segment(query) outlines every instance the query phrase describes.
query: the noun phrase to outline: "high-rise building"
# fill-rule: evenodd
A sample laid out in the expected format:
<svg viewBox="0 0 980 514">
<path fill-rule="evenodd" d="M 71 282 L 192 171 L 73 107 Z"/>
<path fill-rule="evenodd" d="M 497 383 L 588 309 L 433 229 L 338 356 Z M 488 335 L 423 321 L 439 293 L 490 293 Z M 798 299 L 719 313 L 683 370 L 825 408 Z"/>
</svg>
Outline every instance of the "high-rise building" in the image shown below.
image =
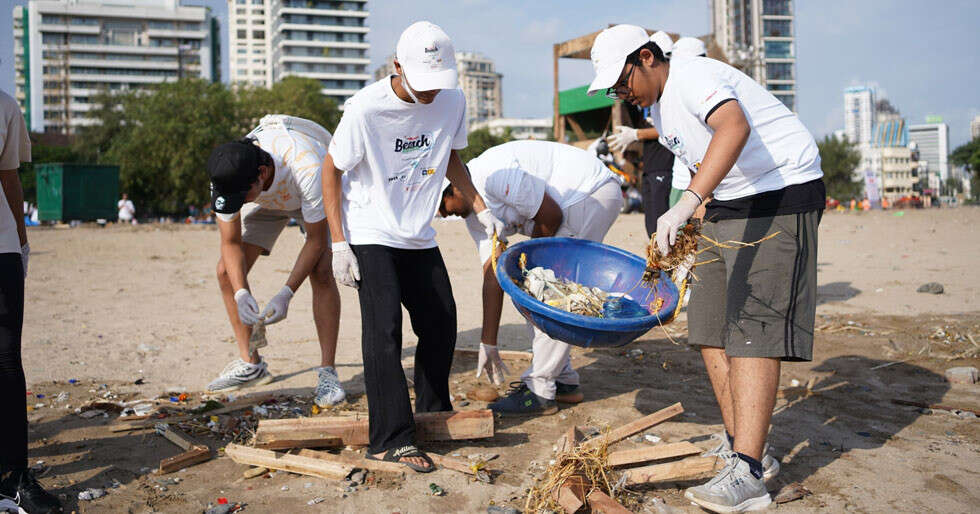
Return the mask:
<svg viewBox="0 0 980 514">
<path fill-rule="evenodd" d="M 511 137 L 518 140 L 546 140 L 550 138 L 553 132 L 552 120 L 549 118 L 497 118 L 491 120 L 480 122 L 473 125 L 470 129 L 475 130 L 486 128 L 492 135 L 501 136 L 509 132 Z"/>
<path fill-rule="evenodd" d="M 926 161 L 929 175 L 937 177 L 939 183 L 944 182 L 949 175 L 948 157 L 949 153 L 948 126 L 942 122 L 909 125 L 909 139 L 916 143 L 920 156 L 920 160 Z"/>
<path fill-rule="evenodd" d="M 86 115 L 93 107 L 91 98 L 102 90 L 115 91 L 135 89 L 184 77 L 199 77 L 210 80 L 220 80 L 217 26 L 207 8 L 183 6 L 176 0 L 32 0 L 26 5 L 13 8 L 15 49 L 16 95 L 31 131 L 71 134 L 76 127 L 93 123 Z"/>
<path fill-rule="evenodd" d="M 459 82 L 459 87 L 464 93 L 466 101 L 467 128 L 473 130 L 475 125 L 502 117 L 502 97 L 501 90 L 502 74 L 496 72 L 493 61 L 479 53 L 471 52 L 455 52 Z M 376 69 L 374 73 L 375 80 L 379 80 L 395 73 L 394 61 L 395 55 L 389 55 L 383 64 Z"/>
<path fill-rule="evenodd" d="M 980 138 L 980 115 L 976 115 L 973 119 L 971 123 L 971 139 L 975 139 Z"/>
<path fill-rule="evenodd" d="M 763 85 L 792 110 L 796 112 L 796 56 L 794 22 L 794 2 L 790 0 L 711 0 L 712 23 L 715 40 L 731 63 Z"/>
<path fill-rule="evenodd" d="M 366 0 L 228 0 L 229 20 L 229 50 L 231 82 L 269 87 L 286 76 L 300 76 L 319 80 L 323 94 L 333 99 L 341 106 L 346 99 L 365 86 L 370 77 L 367 71 L 370 45 L 367 40 L 369 29 L 366 23 L 369 13 Z"/>
<path fill-rule="evenodd" d="M 844 130 L 848 140 L 860 146 L 868 144 L 872 136 L 872 131 L 876 118 L 876 105 L 875 90 L 868 86 L 847 87 L 844 91 Z"/>
</svg>

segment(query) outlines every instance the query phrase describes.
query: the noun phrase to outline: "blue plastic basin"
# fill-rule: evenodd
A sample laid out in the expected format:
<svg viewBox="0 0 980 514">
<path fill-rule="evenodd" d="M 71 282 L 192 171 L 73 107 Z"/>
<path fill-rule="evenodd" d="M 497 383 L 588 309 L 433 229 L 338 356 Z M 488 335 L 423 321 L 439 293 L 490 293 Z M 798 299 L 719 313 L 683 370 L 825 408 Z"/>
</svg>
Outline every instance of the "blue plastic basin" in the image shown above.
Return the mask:
<svg viewBox="0 0 980 514">
<path fill-rule="evenodd" d="M 586 240 L 569 238 L 538 238 L 517 243 L 505 250 L 498 260 L 496 274 L 501 287 L 511 298 L 516 308 L 528 321 L 554 339 L 582 347 L 616 347 L 629 343 L 659 324 L 670 319 L 678 303 L 678 291 L 668 276 L 664 273 L 654 289 L 640 282 L 646 265 L 645 260 L 639 256 L 611 246 Z M 545 304 L 523 291 L 517 284 L 524 282 L 519 263 L 521 253 L 526 255 L 527 270 L 540 266 L 553 270 L 557 276 L 591 287 L 597 287 L 610 293 L 626 293 L 648 310 L 660 297 L 664 302 L 656 315 L 622 319 L 607 319 L 574 314 Z"/>
</svg>

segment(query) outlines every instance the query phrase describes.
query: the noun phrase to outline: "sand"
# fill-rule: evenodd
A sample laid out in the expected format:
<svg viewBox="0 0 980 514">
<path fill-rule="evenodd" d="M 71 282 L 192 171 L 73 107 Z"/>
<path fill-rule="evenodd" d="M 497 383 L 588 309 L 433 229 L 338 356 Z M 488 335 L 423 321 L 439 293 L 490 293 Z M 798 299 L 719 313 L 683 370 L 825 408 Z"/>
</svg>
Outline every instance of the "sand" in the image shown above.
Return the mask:
<svg viewBox="0 0 980 514">
<path fill-rule="evenodd" d="M 941 378 L 945 367 L 978 364 L 978 359 L 947 358 L 971 348 L 967 338 L 947 344 L 928 339 L 938 326 L 952 333 L 980 337 L 980 274 L 974 264 L 980 252 L 980 208 L 825 215 L 820 230 L 818 327 L 814 362 L 784 365 L 782 385 L 817 377 L 816 389 L 847 382 L 821 395 L 779 405 L 772 441 L 776 456 L 785 459 L 778 485 L 801 480 L 815 495 L 780 507 L 784 510 L 971 511 L 978 500 L 980 433 L 978 422 L 941 413 L 929 415 L 888 403 L 894 396 L 980 408 L 977 386 L 950 385 Z M 721 425 L 698 354 L 671 342 L 657 328 L 631 347 L 644 349 L 643 361 L 627 360 L 622 349 L 574 351 L 574 362 L 586 385 L 586 402 L 548 418 L 498 422 L 498 436 L 491 441 L 435 445 L 440 453 L 500 452 L 498 485 L 469 484 L 458 474 L 444 469 L 425 477 L 413 475 L 389 488 L 362 490 L 342 498 L 335 482 L 287 475 L 236 483 L 244 467 L 223 458 L 186 470 L 183 482 L 161 493 L 138 471 L 177 451 L 158 436 L 110 434 L 103 419 L 82 420 L 60 405 L 32 411 L 32 457 L 53 467 L 42 480 L 80 511 L 197 511 L 220 496 L 249 503 L 250 512 L 305 509 L 335 512 L 377 512 L 484 511 L 490 500 L 518 505 L 529 480 L 528 463 L 547 464 L 553 443 L 569 424 L 620 424 L 680 400 L 689 412 L 653 431 L 667 440 L 691 439 L 706 447 L 705 437 Z M 213 273 L 218 257 L 218 231 L 208 226 L 149 225 L 104 228 L 32 229 L 23 352 L 29 387 L 32 391 L 70 391 L 75 405 L 98 383 L 145 398 L 169 391 L 200 392 L 236 353 Z M 309 285 L 297 291 L 286 320 L 268 328 L 269 346 L 263 353 L 278 381 L 260 389 L 309 397 L 319 356 L 312 319 Z M 458 309 L 458 346 L 475 347 L 480 333 L 480 275 L 475 249 L 461 221 L 436 221 L 438 239 L 451 276 Z M 342 317 L 337 361 L 340 375 L 357 408 L 363 407 L 359 316 L 356 292 L 342 286 Z M 283 233 L 272 256 L 260 259 L 250 277 L 251 289 L 261 305 L 282 286 L 303 239 L 293 226 Z M 641 254 L 646 240 L 640 215 L 624 215 L 618 219 L 605 242 Z M 522 317 L 509 305 L 504 309 L 500 343 L 504 349 L 526 349 L 531 345 Z M 474 359 L 456 359 L 452 389 L 463 393 L 473 382 Z M 104 498 L 74 505 L 80 488 L 106 485 L 114 478 L 124 485 Z M 689 509 L 677 487 L 644 488 L 642 498 L 663 497 L 673 507 Z M 936 281 L 945 285 L 942 296 L 915 293 L 919 284 Z M 410 364 L 416 338 L 404 322 L 405 362 Z M 429 482 L 439 482 L 450 494 L 441 498 L 423 496 Z M 684 343 L 686 322 L 683 314 L 671 328 L 676 342 Z M 328 499 L 314 508 L 305 504 L 317 495 Z M 525 363 L 514 362 L 510 369 L 515 380 Z M 83 382 L 73 389 L 64 384 L 70 378 Z M 850 321 L 860 328 L 841 329 Z"/>
</svg>

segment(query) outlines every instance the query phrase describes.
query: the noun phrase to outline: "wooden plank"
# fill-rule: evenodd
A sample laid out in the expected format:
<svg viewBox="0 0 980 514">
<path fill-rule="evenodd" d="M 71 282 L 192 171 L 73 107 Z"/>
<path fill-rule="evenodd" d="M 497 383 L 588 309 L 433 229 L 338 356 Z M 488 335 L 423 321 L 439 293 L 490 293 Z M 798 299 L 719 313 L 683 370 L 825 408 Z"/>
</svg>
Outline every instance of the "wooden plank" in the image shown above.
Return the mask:
<svg viewBox="0 0 980 514">
<path fill-rule="evenodd" d="M 210 449 L 205 445 L 193 447 L 184 452 L 172 457 L 161 460 L 159 467 L 159 473 L 163 474 L 178 471 L 196 464 L 210 460 L 212 457 Z"/>
<path fill-rule="evenodd" d="M 597 489 L 590 492 L 587 498 L 588 503 L 592 513 L 599 514 L 630 514 L 630 511 L 624 507 L 618 502 L 601 491 Z"/>
<path fill-rule="evenodd" d="M 938 404 L 930 404 L 923 402 L 903 400 L 904 399 L 892 399 L 891 402 L 896 405 L 911 406 L 927 409 L 938 410 L 953 411 L 958 410 L 966 412 L 970 412 L 980 417 L 980 410 L 977 410 L 961 406 L 953 406 Z"/>
<path fill-rule="evenodd" d="M 603 435 L 587 441 L 583 445 L 588 448 L 596 447 L 603 443 L 609 445 L 648 429 L 683 412 L 683 408 L 680 402 L 679 402 L 627 424 L 612 430 Z"/>
<path fill-rule="evenodd" d="M 588 139 L 584 131 L 578 122 L 574 118 L 573 114 L 569 114 L 565 116 L 568 123 L 572 128 L 576 136 L 579 141 L 583 140 Z"/>
<path fill-rule="evenodd" d="M 190 450 L 193 447 L 201 445 L 179 430 L 173 429 L 166 423 L 159 423 L 155 425 L 155 430 L 158 434 L 163 436 L 171 442 L 186 451 Z"/>
<path fill-rule="evenodd" d="M 302 449 L 295 452 L 298 456 L 314 458 L 335 463 L 353 468 L 360 468 L 376 472 L 394 473 L 399 474 L 404 473 L 408 468 L 403 464 L 392 462 L 369 460 L 362 456 L 343 453 L 338 455 L 326 452 L 306 449 Z"/>
<path fill-rule="evenodd" d="M 524 359 L 531 360 L 534 353 L 526 351 L 504 350 L 499 350 L 498 353 L 502 359 Z M 478 349 L 463 348 L 455 348 L 454 353 L 461 356 L 474 357 L 478 357 L 479 351 Z"/>
<path fill-rule="evenodd" d="M 437 466 L 453 470 L 469 475 L 473 475 L 477 474 L 470 468 L 469 462 L 447 456 L 440 455 L 435 453 L 428 453 L 429 456 Z"/>
<path fill-rule="evenodd" d="M 329 437 L 340 437 L 345 445 L 365 445 L 369 444 L 368 420 L 349 417 L 316 417 L 270 420 L 260 420 L 256 436 L 257 444 L 286 439 L 295 441 L 300 445 L 309 440 L 322 440 Z M 415 413 L 416 437 L 417 441 L 434 441 L 488 438 L 494 435 L 494 421 L 492 411 L 486 410 Z"/>
<path fill-rule="evenodd" d="M 694 479 L 719 470 L 724 466 L 724 462 L 716 457 L 692 457 L 679 461 L 630 469 L 626 471 L 627 477 L 626 485 L 645 484 L 672 481 Z"/>
<path fill-rule="evenodd" d="M 305 439 L 296 439 L 294 435 L 285 435 L 286 438 L 279 439 L 276 434 L 263 441 L 254 443 L 256 448 L 271 450 L 280 450 L 298 448 L 339 448 L 345 446 L 341 437 L 332 436 L 322 437 L 313 437 Z"/>
<path fill-rule="evenodd" d="M 596 38 L 601 32 L 601 30 L 563 42 L 556 44 L 555 52 L 558 57 L 567 58 L 588 58 L 593 44 Z M 587 54 L 583 57 L 579 57 L 583 52 Z"/>
<path fill-rule="evenodd" d="M 580 443 L 583 438 L 582 432 L 575 426 L 571 426 L 562 437 L 558 440 L 557 447 L 557 454 L 561 454 L 572 450 Z"/>
<path fill-rule="evenodd" d="M 343 479 L 351 472 L 352 467 L 316 458 L 285 454 L 262 449 L 252 448 L 236 444 L 230 444 L 225 447 L 225 454 L 237 463 L 257 466 L 327 479 Z"/>
<path fill-rule="evenodd" d="M 702 453 L 702 449 L 692 443 L 684 441 L 684 442 L 671 443 L 648 447 L 630 450 L 623 450 L 615 452 L 609 454 L 607 462 L 610 467 L 618 467 L 641 463 L 656 460 L 660 460 L 698 454 Z"/>
<path fill-rule="evenodd" d="M 586 493 L 590 486 L 586 479 L 580 475 L 571 475 L 559 488 L 553 492 L 553 497 L 562 507 L 567 514 L 573 514 L 586 504 Z"/>
</svg>

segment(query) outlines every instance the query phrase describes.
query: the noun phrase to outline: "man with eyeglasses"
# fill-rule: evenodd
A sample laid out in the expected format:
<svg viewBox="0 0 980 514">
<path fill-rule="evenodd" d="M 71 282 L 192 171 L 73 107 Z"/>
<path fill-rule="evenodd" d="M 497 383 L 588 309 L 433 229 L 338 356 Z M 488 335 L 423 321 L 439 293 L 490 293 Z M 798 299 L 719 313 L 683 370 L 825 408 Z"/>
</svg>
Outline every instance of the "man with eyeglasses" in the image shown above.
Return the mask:
<svg viewBox="0 0 980 514">
<path fill-rule="evenodd" d="M 751 78 L 722 62 L 702 57 L 673 56 L 668 62 L 655 44 L 650 44 L 645 29 L 631 25 L 617 25 L 601 32 L 590 51 L 596 75 L 588 94 L 600 92 L 651 109 L 651 118 L 663 144 L 695 174 L 677 203 L 657 220 L 656 251 L 668 255 L 680 229 L 709 195 L 714 198 L 706 207 L 704 233 L 715 240 L 755 241 L 776 232 L 776 236 L 756 246 L 741 248 L 711 248 L 699 260 L 715 261 L 698 267 L 689 308 L 689 341 L 699 347 L 727 429 L 718 447 L 708 453 L 722 457 L 727 466 L 709 483 L 686 490 L 685 497 L 714 512 L 737 512 L 762 509 L 771 503 L 764 480 L 775 474 L 778 462 L 767 457 L 766 443 L 780 372 L 780 361 L 811 361 L 816 297 L 817 229 L 826 199 L 817 144 L 797 116 Z"/>
<path fill-rule="evenodd" d="M 332 272 L 328 225 L 323 209 L 320 171 L 331 137 L 327 130 L 312 121 L 286 115 L 268 115 L 261 119 L 258 126 L 243 139 L 217 146 L 206 162 L 212 189 L 212 208 L 216 214 L 221 243 L 221 257 L 217 266 L 218 282 L 237 343 L 239 356 L 225 367 L 219 376 L 207 386 L 210 392 L 234 391 L 243 387 L 266 384 L 272 381 L 267 364 L 249 343 L 253 331 L 285 319 L 290 301 L 303 282 L 309 277 L 312 291 L 314 321 L 320 345 L 321 357 L 314 397 L 317 406 L 326 407 L 344 401 L 345 394 L 334 366 L 340 314 L 340 297 Z M 248 273 L 260 255 L 270 255 L 276 240 L 291 218 L 300 220 L 305 228 L 305 241 L 283 287 L 269 301 L 261 312 L 247 280 Z"/>
</svg>

